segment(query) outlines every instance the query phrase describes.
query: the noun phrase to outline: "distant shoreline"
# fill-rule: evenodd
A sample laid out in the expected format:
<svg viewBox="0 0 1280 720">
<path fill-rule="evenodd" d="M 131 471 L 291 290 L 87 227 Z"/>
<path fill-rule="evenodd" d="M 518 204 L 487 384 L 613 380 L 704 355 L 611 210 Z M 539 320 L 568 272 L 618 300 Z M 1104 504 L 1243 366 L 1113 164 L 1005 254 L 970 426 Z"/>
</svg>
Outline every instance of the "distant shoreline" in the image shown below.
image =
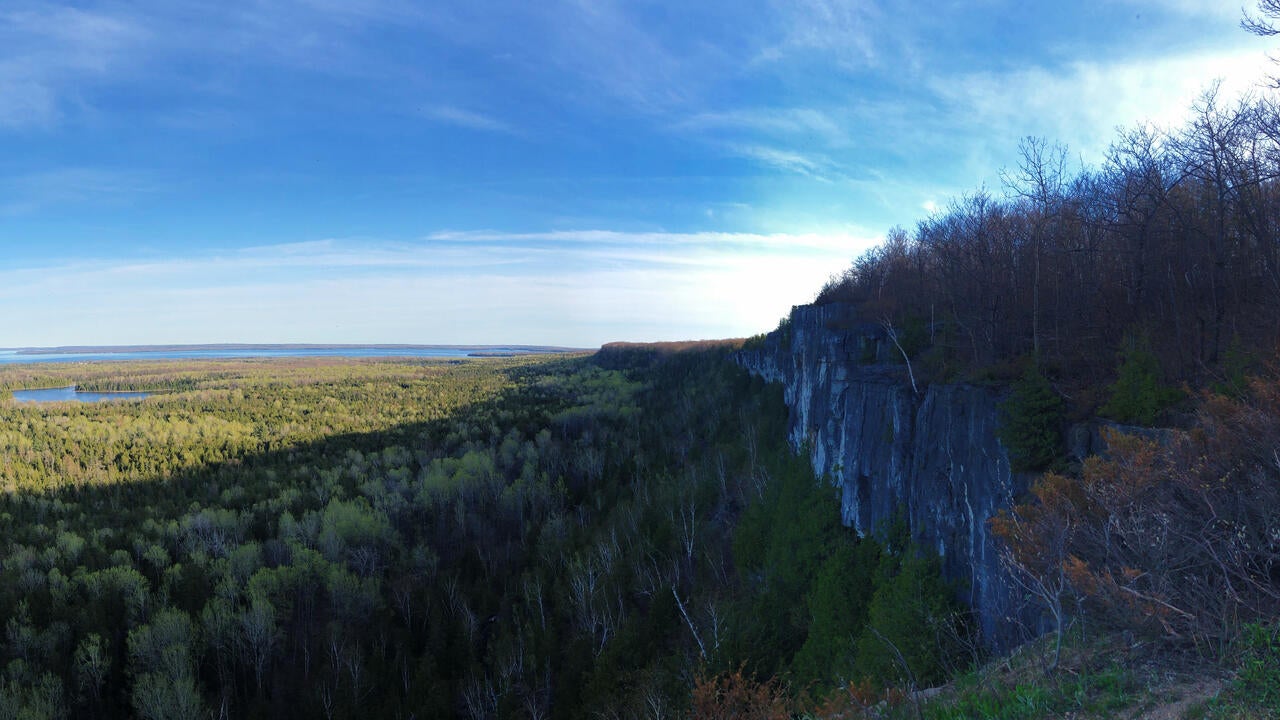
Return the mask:
<svg viewBox="0 0 1280 720">
<path fill-rule="evenodd" d="M 165 353 L 180 352 L 212 352 L 331 351 L 338 351 L 364 349 L 384 351 L 410 351 L 450 350 L 462 352 L 511 355 L 524 354 L 563 353 L 588 351 L 593 348 L 575 348 L 559 346 L 521 345 L 455 345 L 433 344 L 260 344 L 225 343 L 219 344 L 123 345 L 117 346 L 75 346 L 0 348 L 0 350 L 23 356 L 83 354 Z"/>
</svg>

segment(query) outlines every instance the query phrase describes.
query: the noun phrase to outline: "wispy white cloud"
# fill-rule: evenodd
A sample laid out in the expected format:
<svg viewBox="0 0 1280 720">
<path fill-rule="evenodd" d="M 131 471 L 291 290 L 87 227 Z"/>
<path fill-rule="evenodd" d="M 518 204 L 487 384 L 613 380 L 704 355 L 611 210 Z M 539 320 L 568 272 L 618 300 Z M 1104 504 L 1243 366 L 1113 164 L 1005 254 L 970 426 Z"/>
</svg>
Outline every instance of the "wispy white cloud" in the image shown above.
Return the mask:
<svg viewBox="0 0 1280 720">
<path fill-rule="evenodd" d="M 88 167 L 63 167 L 8 177 L 0 177 L 0 216 L 7 215 L 12 216 L 58 209 L 70 205 L 106 205 L 128 201 L 136 196 L 158 191 L 159 184 L 139 171 Z"/>
<path fill-rule="evenodd" d="M 520 342 L 592 346 L 614 339 L 669 339 L 736 336 L 768 330 L 795 303 L 813 296 L 824 280 L 875 240 L 854 235 L 802 236 L 713 233 L 688 234 L 569 231 L 545 233 L 435 233 L 420 241 L 324 240 L 144 261 L 112 261 L 108 256 L 49 267 L 0 269 L 0 312 L 10 319 L 0 331 L 0 346 L 138 342 L 299 341 L 507 343 Z M 24 304 L 29 297 L 46 298 L 36 306 Z"/>
<path fill-rule="evenodd" d="M 984 143 L 1003 143 L 1012 147 L 1019 136 L 1038 135 L 1063 143 L 1090 162 L 1099 160 L 1118 128 L 1145 122 L 1173 130 L 1186 120 L 1193 102 L 1215 79 L 1224 79 L 1223 94 L 1228 98 L 1257 89 L 1257 84 L 1271 68 L 1265 54 L 1255 49 L 1136 59 L 1108 64 L 1081 61 L 1070 64 L 1062 71 L 1052 71 L 1044 67 L 1030 67 L 1009 73 L 978 73 L 955 78 L 936 78 L 931 87 L 947 103 L 951 116 L 963 119 Z"/>
<path fill-rule="evenodd" d="M 845 69 L 860 69 L 881 63 L 881 52 L 876 38 L 884 39 L 890 26 L 875 0 L 774 0 L 774 7 L 783 24 L 785 34 L 779 44 L 763 49 L 756 57 L 761 60 L 780 59 L 797 50 L 818 52 L 832 57 Z"/>
<path fill-rule="evenodd" d="M 443 123 L 473 130 L 510 134 L 520 134 L 517 129 L 509 124 L 488 115 L 452 106 L 443 105 L 427 109 L 423 112 L 428 118 Z"/>
<path fill-rule="evenodd" d="M 69 7 L 19 4 L 18 8 L 0 13 L 0 47 L 6 48 L 0 60 L 0 128 L 16 129 L 51 126 L 59 120 L 68 102 L 75 102 L 76 87 L 85 80 L 106 78 L 133 60 L 133 51 L 148 39 L 145 29 L 127 19 L 100 12 Z"/>
<path fill-rule="evenodd" d="M 22 128 L 36 126 L 48 126 L 54 123 L 58 115 L 58 104 L 54 93 L 46 81 L 34 77 L 31 71 L 16 67 L 11 63 L 0 64 L 0 128 Z"/>
<path fill-rule="evenodd" d="M 371 41 L 374 31 L 426 29 L 429 13 L 415 3 L 398 0 L 289 0 L 274 2 L 210 4 L 199 0 L 145 0 L 135 3 L 104 3 L 84 9 L 68 3 L 16 0 L 14 9 L 0 10 L 0 119 L 0 129 L 49 128 L 63 122 L 71 111 L 94 112 L 111 90 L 122 87 L 164 88 L 175 93 L 178 107 L 165 107 L 160 120 L 195 121 L 197 129 L 212 118 L 225 127 L 228 123 L 228 107 L 201 105 L 204 96 L 234 107 L 244 68 L 284 69 L 347 77 L 376 77 L 394 87 L 403 86 L 406 103 L 411 90 L 406 83 L 422 70 L 411 62 L 403 62 Z M 183 76 L 173 77 L 174 67 L 182 67 Z"/>
<path fill-rule="evenodd" d="M 698 59 L 670 48 L 654 31 L 654 26 L 637 21 L 634 9 L 617 0 L 554 0 L 546 5 L 551 41 L 547 47 L 548 60 L 569 76 L 586 82 L 587 86 L 609 98 L 624 101 L 630 110 L 659 114 L 691 100 L 706 69 L 699 66 Z"/>
<path fill-rule="evenodd" d="M 254 66 L 273 66 L 345 76 L 376 76 L 383 73 L 386 80 L 399 81 L 406 70 L 375 44 L 371 44 L 375 31 L 401 28 L 420 29 L 427 27 L 431 13 L 422 6 L 406 0 L 279 0 L 271 2 L 233 3 L 213 7 L 197 0 L 182 0 L 172 4 L 161 2 L 150 8 L 154 18 L 170 32 L 166 53 L 193 51 L 197 54 L 219 56 L 233 62 Z M 183 23 L 194 18 L 205 22 L 199 33 L 194 33 L 183 27 Z"/>
<path fill-rule="evenodd" d="M 601 230 L 583 230 L 518 233 L 487 231 L 439 231 L 425 237 L 430 241 L 479 244 L 490 243 L 515 244 L 542 243 L 588 245 L 599 247 L 622 246 L 650 248 L 659 247 L 677 253 L 688 248 L 704 248 L 728 255 L 746 249 L 756 252 L 808 250 L 842 254 L 865 247 L 878 241 L 875 235 L 867 231 L 834 231 L 822 233 L 780 233 L 774 234 L 715 232 L 678 233 L 662 232 L 625 232 Z"/>
<path fill-rule="evenodd" d="M 421 20 L 425 13 L 421 5 L 410 0 L 279 0 L 268 4 L 287 9 L 292 7 L 310 14 L 317 14 L 331 18 L 339 22 L 385 22 L 394 23 L 413 22 Z"/>
<path fill-rule="evenodd" d="M 698 113 L 672 124 L 672 131 L 691 136 L 729 155 L 745 158 L 773 170 L 779 170 L 826 182 L 843 178 L 849 174 L 844 166 L 832 156 L 846 152 L 854 145 L 853 137 L 858 128 L 851 120 L 852 113 L 846 111 L 838 115 L 815 108 L 777 108 L 757 107 Z"/>
<path fill-rule="evenodd" d="M 716 112 L 700 112 L 673 125 L 676 130 L 704 133 L 721 133 L 727 131 L 756 132 L 785 137 L 794 141 L 811 141 L 815 138 L 827 146 L 844 146 L 850 142 L 849 129 L 830 113 L 816 108 L 745 108 Z"/>
<path fill-rule="evenodd" d="M 761 144 L 730 144 L 729 148 L 732 152 L 776 169 L 803 175 L 824 182 L 830 182 L 843 176 L 839 166 L 830 158 L 822 154 L 774 147 Z"/>
</svg>

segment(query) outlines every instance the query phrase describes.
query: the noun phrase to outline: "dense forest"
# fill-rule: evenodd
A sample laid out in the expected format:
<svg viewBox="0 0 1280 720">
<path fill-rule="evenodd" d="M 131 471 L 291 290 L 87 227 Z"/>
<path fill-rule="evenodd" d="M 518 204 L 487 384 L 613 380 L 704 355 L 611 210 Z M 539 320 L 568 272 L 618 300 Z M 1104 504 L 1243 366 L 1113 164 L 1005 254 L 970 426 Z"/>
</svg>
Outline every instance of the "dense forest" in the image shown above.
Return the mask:
<svg viewBox="0 0 1280 720">
<path fill-rule="evenodd" d="M 250 361 L 23 366 L 0 370 L 6 387 L 77 383 L 86 388 L 163 390 L 149 399 L 100 403 L 0 404 L 0 463 L 6 488 L 0 498 L 0 614 L 6 625 L 0 645 L 0 718 L 123 717 L 655 717 L 732 712 L 737 697 L 758 708 L 794 707 L 800 696 L 767 679 L 783 678 L 818 697 L 858 676 L 885 686 L 900 683 L 902 670 L 885 647 L 901 648 L 921 682 L 938 680 L 963 660 L 964 620 L 932 562 L 887 528 L 884 542 L 861 541 L 840 525 L 836 500 L 786 446 L 780 391 L 748 378 L 717 349 L 614 348 L 593 357 L 452 362 Z"/>
</svg>

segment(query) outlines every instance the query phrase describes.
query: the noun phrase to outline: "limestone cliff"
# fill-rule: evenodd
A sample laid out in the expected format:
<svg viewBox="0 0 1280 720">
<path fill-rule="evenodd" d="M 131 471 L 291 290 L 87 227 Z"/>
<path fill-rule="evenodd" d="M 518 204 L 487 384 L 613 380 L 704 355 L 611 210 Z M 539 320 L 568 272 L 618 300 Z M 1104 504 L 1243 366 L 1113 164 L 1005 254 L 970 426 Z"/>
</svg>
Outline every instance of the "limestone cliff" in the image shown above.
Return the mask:
<svg viewBox="0 0 1280 720">
<path fill-rule="evenodd" d="M 1036 622 L 1019 601 L 1020 595 L 1001 566 L 986 520 L 1024 491 L 1027 479 L 1011 472 L 1007 453 L 997 438 L 999 394 L 992 389 L 964 384 L 931 384 L 914 393 L 903 364 L 894 362 L 897 351 L 879 326 L 857 321 L 849 305 L 795 307 L 787 324 L 767 336 L 763 344 L 740 351 L 737 361 L 752 373 L 783 384 L 790 413 L 789 433 L 792 445 L 809 453 L 815 472 L 840 487 L 843 521 L 864 536 L 901 509 L 916 541 L 939 552 L 946 576 L 963 587 L 963 599 L 977 612 L 984 640 L 994 647 L 1009 647 L 1027 636 L 1028 625 Z"/>
</svg>

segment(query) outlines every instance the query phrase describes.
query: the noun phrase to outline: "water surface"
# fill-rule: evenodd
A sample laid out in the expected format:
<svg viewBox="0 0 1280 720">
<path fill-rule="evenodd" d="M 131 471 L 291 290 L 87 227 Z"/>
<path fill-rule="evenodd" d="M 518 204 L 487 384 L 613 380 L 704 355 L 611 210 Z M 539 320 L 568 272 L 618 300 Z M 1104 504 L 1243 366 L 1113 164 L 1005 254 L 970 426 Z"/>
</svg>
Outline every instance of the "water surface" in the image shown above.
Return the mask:
<svg viewBox="0 0 1280 720">
<path fill-rule="evenodd" d="M 19 402 L 27 402 L 42 403 L 68 401 L 93 402 L 112 400 L 141 399 L 149 396 L 153 393 L 143 392 L 90 392 L 78 391 L 75 385 L 66 387 L 22 390 L 16 390 L 12 391 L 14 399 Z"/>
<path fill-rule="evenodd" d="M 375 347 L 353 346 L 325 347 L 291 347 L 287 347 L 136 350 L 73 352 L 19 353 L 16 349 L 0 350 L 0 365 L 63 362 L 207 359 L 272 358 L 345 357 L 355 358 L 461 358 L 486 354 L 526 354 L 532 350 L 526 346 L 487 346 L 453 347 L 441 346 Z"/>
</svg>

